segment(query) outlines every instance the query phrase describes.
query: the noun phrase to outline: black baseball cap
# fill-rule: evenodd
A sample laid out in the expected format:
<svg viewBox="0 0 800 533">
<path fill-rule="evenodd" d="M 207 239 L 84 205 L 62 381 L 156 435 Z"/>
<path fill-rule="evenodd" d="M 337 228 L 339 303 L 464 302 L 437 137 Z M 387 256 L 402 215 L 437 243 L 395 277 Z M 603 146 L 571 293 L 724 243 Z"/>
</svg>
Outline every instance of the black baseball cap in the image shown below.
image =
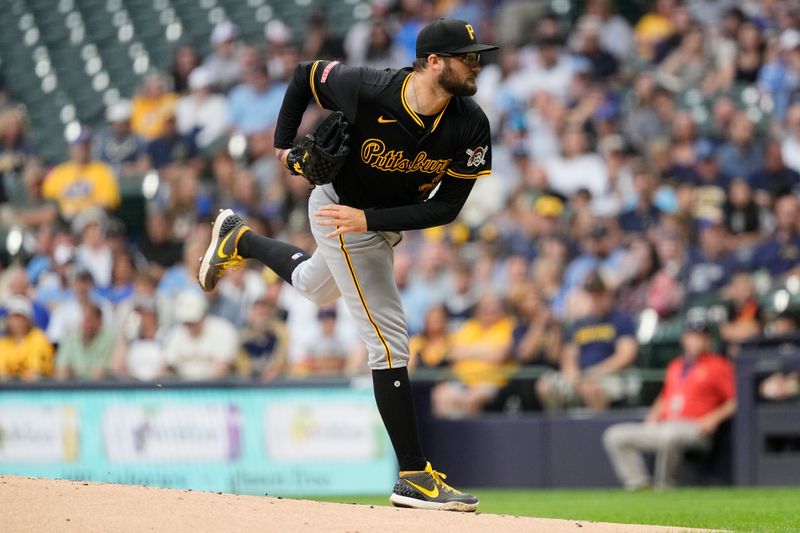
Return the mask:
<svg viewBox="0 0 800 533">
<path fill-rule="evenodd" d="M 682 328 L 684 333 L 709 333 L 709 325 L 707 321 L 703 319 L 694 318 L 692 319 L 687 319 L 684 323 Z"/>
<path fill-rule="evenodd" d="M 416 42 L 416 58 L 426 57 L 430 54 L 445 55 L 458 55 L 473 52 L 483 52 L 497 49 L 499 47 L 492 45 L 477 43 L 473 26 L 466 21 L 453 19 L 440 19 L 427 25 L 419 32 Z"/>
</svg>

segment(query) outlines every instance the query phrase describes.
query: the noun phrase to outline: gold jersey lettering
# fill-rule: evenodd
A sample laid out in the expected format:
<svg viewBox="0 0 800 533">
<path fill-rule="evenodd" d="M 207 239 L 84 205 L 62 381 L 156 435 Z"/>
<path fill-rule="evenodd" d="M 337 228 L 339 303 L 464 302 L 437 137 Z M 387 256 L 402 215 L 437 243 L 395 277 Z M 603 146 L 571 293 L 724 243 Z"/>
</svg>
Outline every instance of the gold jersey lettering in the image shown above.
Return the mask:
<svg viewBox="0 0 800 533">
<path fill-rule="evenodd" d="M 417 172 L 439 174 L 446 171 L 451 161 L 450 159 L 431 159 L 425 151 L 418 152 L 413 160 L 406 157 L 403 150 L 387 150 L 383 140 L 371 138 L 363 142 L 360 153 L 362 162 L 381 171 L 394 172 Z"/>
</svg>

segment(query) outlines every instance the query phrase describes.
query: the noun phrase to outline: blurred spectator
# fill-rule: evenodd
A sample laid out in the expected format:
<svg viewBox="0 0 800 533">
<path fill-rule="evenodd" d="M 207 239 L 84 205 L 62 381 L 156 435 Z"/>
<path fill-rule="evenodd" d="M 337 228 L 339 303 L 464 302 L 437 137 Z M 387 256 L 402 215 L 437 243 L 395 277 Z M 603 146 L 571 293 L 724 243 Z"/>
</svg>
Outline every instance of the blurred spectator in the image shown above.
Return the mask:
<svg viewBox="0 0 800 533">
<path fill-rule="evenodd" d="M 425 316 L 424 324 L 420 333 L 410 338 L 409 343 L 409 349 L 410 357 L 408 365 L 410 371 L 417 369 L 424 369 L 441 368 L 447 366 L 450 362 L 448 358 L 452 343 L 448 328 L 448 316 L 444 307 L 436 305 L 429 308 Z"/>
<path fill-rule="evenodd" d="M 624 17 L 614 12 L 614 2 L 607 0 L 588 0 L 584 14 L 579 20 L 578 25 L 589 23 L 598 26 L 598 35 L 601 47 L 614 55 L 618 60 L 622 61 L 629 57 L 634 48 L 633 33 L 631 26 Z"/>
<path fill-rule="evenodd" d="M 71 334 L 80 329 L 83 311 L 89 307 L 98 307 L 101 311 L 105 323 L 110 323 L 112 318 L 112 310 L 109 303 L 101 299 L 95 286 L 92 274 L 86 270 L 73 268 L 70 275 L 69 288 L 66 297 L 53 308 L 47 331 L 48 338 L 55 344 L 59 344 Z"/>
<path fill-rule="evenodd" d="M 6 333 L 0 340 L 0 380 L 11 378 L 17 378 L 29 381 L 51 376 L 53 371 L 53 347 L 47 339 L 43 331 L 33 324 L 33 306 L 31 301 L 23 296 L 15 295 L 8 298 L 3 305 L 6 311 Z"/>
<path fill-rule="evenodd" d="M 153 168 L 166 173 L 168 177 L 176 172 L 182 164 L 188 164 L 195 169 L 203 166 L 203 162 L 198 156 L 199 151 L 193 135 L 183 135 L 178 132 L 175 114 L 169 114 L 164 120 L 162 135 L 148 143 L 147 152 Z"/>
<path fill-rule="evenodd" d="M 207 315 L 208 304 L 206 298 L 197 288 L 181 291 L 175 301 L 175 317 L 178 323 L 168 332 L 164 342 L 164 357 L 166 365 L 180 378 L 186 380 L 209 380 L 221 378 L 229 374 L 235 361 L 239 344 L 238 333 L 231 323 L 221 318 Z"/>
<path fill-rule="evenodd" d="M 635 336 L 635 329 L 631 318 L 613 310 L 614 292 L 608 289 L 598 274 L 594 272 L 587 277 L 583 287 L 588 296 L 589 315 L 572 325 L 566 337 L 567 341 L 560 359 L 560 371 L 544 374 L 535 385 L 542 405 L 552 409 L 574 406 L 579 403 L 597 411 L 606 409 L 614 402 L 622 400 L 634 393 L 632 384 L 621 372 L 633 363 L 637 355 L 638 345 Z"/>
<path fill-rule="evenodd" d="M 781 151 L 781 143 L 774 139 L 767 142 L 764 153 L 764 159 L 759 168 L 749 176 L 751 184 L 762 197 L 758 200 L 760 205 L 769 205 L 773 199 L 788 194 L 796 194 L 800 192 L 800 173 L 786 166 Z"/>
<path fill-rule="evenodd" d="M 613 76 L 617 73 L 618 67 L 618 60 L 613 54 L 605 50 L 602 46 L 600 33 L 602 25 L 598 19 L 588 19 L 584 18 L 578 25 L 575 37 L 574 47 L 580 57 L 584 58 L 591 66 L 591 74 L 594 79 L 604 80 Z"/>
<path fill-rule="evenodd" d="M 111 357 L 116 339 L 116 333 L 109 327 L 103 326 L 103 313 L 100 307 L 90 302 L 81 306 L 81 310 L 79 315 L 80 327 L 74 331 L 70 331 L 59 345 L 56 357 L 56 378 L 61 379 L 100 379 L 106 377 L 111 369 Z"/>
<path fill-rule="evenodd" d="M 71 141 L 69 149 L 70 160 L 54 167 L 46 177 L 43 186 L 43 196 L 58 203 L 60 215 L 65 219 L 70 220 L 82 210 L 95 206 L 107 209 L 116 209 L 121 201 L 117 178 L 110 167 L 105 163 L 91 159 L 90 152 L 91 137 L 86 129 L 83 129 L 76 138 Z"/>
<path fill-rule="evenodd" d="M 633 239 L 630 243 L 625 257 L 623 261 L 616 304 L 616 309 L 622 313 L 634 316 L 643 311 L 648 306 L 648 295 L 650 291 L 653 277 L 660 267 L 658 255 L 654 244 L 645 237 L 641 236 Z"/>
<path fill-rule="evenodd" d="M 265 131 L 272 127 L 277 119 L 286 87 L 286 83 L 271 80 L 265 65 L 259 65 L 244 76 L 246 81 L 232 89 L 228 97 L 231 119 L 235 128 L 245 134 L 253 134 Z"/>
<path fill-rule="evenodd" d="M 192 46 L 188 44 L 182 44 L 174 50 L 170 68 L 170 75 L 172 79 L 172 84 L 175 94 L 184 95 L 189 92 L 189 76 L 192 71 L 200 65 L 200 57 L 196 49 Z"/>
<path fill-rule="evenodd" d="M 728 239 L 730 243 L 729 248 L 734 251 L 738 249 L 749 249 L 761 239 L 762 215 L 761 210 L 756 201 L 756 196 L 748 181 L 742 178 L 735 178 L 731 183 L 725 204 L 723 205 L 724 225 L 729 234 Z"/>
<path fill-rule="evenodd" d="M 495 397 L 499 389 L 505 385 L 513 369 L 510 364 L 510 351 L 513 341 L 513 319 L 506 314 L 503 303 L 495 294 L 487 293 L 478 300 L 474 318 L 465 322 L 461 328 L 452 335 L 449 356 L 453 372 L 458 381 L 440 383 L 432 390 L 432 409 L 435 415 L 451 418 L 477 414 Z"/>
<path fill-rule="evenodd" d="M 751 340 L 755 345 L 774 347 L 776 352 L 780 353 L 787 349 L 800 349 L 800 317 L 797 312 L 783 311 L 772 318 L 764 330 L 764 336 Z M 759 393 L 761 397 L 770 400 L 787 400 L 800 394 L 800 372 L 796 364 L 785 363 L 781 370 L 771 374 L 759 384 Z"/>
<path fill-rule="evenodd" d="M 551 311 L 546 305 L 534 284 L 529 283 L 520 287 L 512 297 L 516 320 L 512 336 L 513 340 L 511 351 L 513 360 L 523 365 L 530 365 L 534 364 L 552 366 L 557 365 L 561 351 L 561 328 Z"/>
<path fill-rule="evenodd" d="M 786 118 L 786 134 L 782 142 L 781 151 L 784 164 L 796 172 L 800 172 L 800 102 L 796 102 L 789 107 Z"/>
<path fill-rule="evenodd" d="M 147 141 L 151 141 L 164 134 L 164 125 L 168 118 L 173 114 L 178 95 L 170 91 L 166 76 L 160 72 L 150 72 L 145 78 L 139 90 L 132 103 L 131 126 L 134 133 Z"/>
<path fill-rule="evenodd" d="M 23 177 L 27 166 L 38 161 L 37 150 L 29 135 L 25 115 L 21 108 L 9 107 L 0 111 L 0 202 L 12 201 L 19 201 L 24 195 L 24 188 Z"/>
<path fill-rule="evenodd" d="M 511 94 L 516 100 L 524 105 L 538 92 L 545 92 L 562 101 L 566 101 L 570 93 L 570 85 L 576 72 L 575 64 L 564 50 L 562 38 L 558 35 L 539 35 L 536 48 L 532 53 L 526 54 L 520 53 L 520 69 L 510 76 L 507 86 Z"/>
<path fill-rule="evenodd" d="M 195 238 L 184 242 L 182 261 L 169 268 L 160 279 L 158 286 L 158 293 L 165 298 L 173 300 L 182 292 L 189 289 L 198 289 L 196 277 L 199 270 L 199 260 L 205 252 L 206 247 L 203 241 L 199 238 Z"/>
<path fill-rule="evenodd" d="M 133 296 L 134 292 L 133 284 L 136 273 L 136 269 L 132 257 L 126 252 L 114 254 L 112 266 L 111 281 L 109 285 L 101 290 L 101 296 L 111 303 L 115 308 Z"/>
<path fill-rule="evenodd" d="M 313 338 L 309 337 L 304 340 L 308 341 L 301 347 L 301 359 L 292 371 L 301 375 L 331 375 L 342 374 L 345 369 L 349 354 L 349 348 L 347 340 L 337 330 L 337 312 L 335 307 L 324 307 L 319 309 L 317 316 L 319 324 L 319 334 Z"/>
<path fill-rule="evenodd" d="M 685 272 L 689 258 L 687 250 L 688 244 L 682 236 L 677 231 L 670 229 L 662 229 L 656 232 L 656 240 L 655 244 L 660 267 L 653 276 L 650 284 L 645 307 L 651 308 L 657 312 L 660 317 L 667 317 L 673 314 L 682 303 L 685 289 L 681 284 L 680 275 Z"/>
<path fill-rule="evenodd" d="M 568 294 L 578 287 L 586 280 L 589 273 L 596 270 L 606 279 L 615 280 L 619 275 L 626 251 L 619 244 L 619 232 L 615 224 L 610 221 L 597 220 L 592 226 L 582 243 L 582 253 L 576 257 L 568 264 L 564 273 L 563 292 Z"/>
<path fill-rule="evenodd" d="M 643 165 L 637 165 L 633 172 L 633 185 L 636 195 L 636 203 L 620 215 L 619 220 L 621 229 L 627 233 L 639 233 L 647 231 L 658 225 L 661 215 L 661 210 L 655 204 L 656 189 L 658 185 L 654 175 Z"/>
<path fill-rule="evenodd" d="M 108 287 L 111 283 L 113 263 L 113 255 L 105 234 L 108 226 L 108 218 L 104 211 L 98 208 L 88 208 L 76 215 L 72 222 L 72 231 L 78 240 L 75 252 L 76 267 L 89 271 L 92 275 L 96 286 L 102 289 Z"/>
<path fill-rule="evenodd" d="M 659 81 L 666 87 L 675 92 L 681 92 L 693 87 L 701 86 L 705 77 L 714 72 L 714 59 L 705 37 L 702 26 L 696 24 L 691 24 L 687 32 L 682 35 L 679 46 L 666 57 L 659 67 Z"/>
<path fill-rule="evenodd" d="M 669 96 L 664 89 L 658 87 L 654 74 L 650 71 L 645 71 L 636 75 L 633 81 L 632 91 L 627 95 L 627 100 L 623 106 L 624 110 L 621 124 L 621 128 L 627 141 L 633 146 L 641 151 L 651 146 L 656 140 L 668 137 L 669 125 L 659 114 L 656 104 L 660 96 L 664 95 Z"/>
<path fill-rule="evenodd" d="M 718 150 L 721 171 L 731 177 L 745 177 L 757 171 L 763 163 L 763 146 L 756 135 L 755 125 L 745 112 L 739 112 L 734 117 L 731 124 L 729 134 L 729 141 L 723 144 Z"/>
<path fill-rule="evenodd" d="M 389 25 L 384 19 L 373 19 L 369 32 L 363 57 L 348 57 L 348 64 L 355 66 L 362 66 L 382 69 L 383 68 L 401 68 L 409 64 L 409 58 L 405 50 L 396 44 Z"/>
<path fill-rule="evenodd" d="M 773 234 L 754 250 L 753 269 L 764 269 L 772 275 L 777 276 L 790 272 L 800 272 L 799 264 L 800 258 L 800 200 L 794 195 L 785 195 L 776 200 L 774 208 L 776 226 Z"/>
<path fill-rule="evenodd" d="M 170 268 L 180 261 L 183 255 L 183 242 L 174 238 L 171 222 L 166 214 L 156 208 L 150 208 L 147 213 L 146 220 L 146 232 L 139 244 L 139 249 L 144 257 L 148 262 L 150 269 L 160 277 L 164 270 Z"/>
<path fill-rule="evenodd" d="M 701 224 L 699 236 L 699 246 L 691 251 L 684 271 L 680 275 L 685 287 L 685 297 L 691 302 L 692 298 L 709 295 L 726 284 L 737 265 L 735 259 L 727 253 L 727 231 L 721 223 L 706 221 Z"/>
<path fill-rule="evenodd" d="M 587 189 L 593 198 L 603 197 L 608 191 L 608 178 L 606 168 L 601 157 L 597 153 L 590 152 L 585 133 L 579 128 L 574 126 L 567 129 L 562 137 L 562 154 L 545 162 L 544 168 L 551 189 L 567 197 L 571 196 L 581 189 Z"/>
<path fill-rule="evenodd" d="M 699 219 L 720 219 L 730 181 L 730 177 L 722 171 L 713 144 L 707 140 L 700 140 L 696 148 L 696 152 L 698 160 L 694 168 L 693 182 L 695 186 L 693 216 Z"/>
<path fill-rule="evenodd" d="M 165 369 L 164 346 L 162 342 L 163 336 L 159 326 L 158 312 L 155 299 L 142 299 L 135 302 L 131 313 L 127 315 L 126 320 L 122 325 L 120 334 L 113 352 L 111 365 L 115 376 L 119 378 L 131 378 L 142 381 L 152 381 L 164 374 Z"/>
<path fill-rule="evenodd" d="M 793 96 L 800 87 L 800 30 L 793 28 L 789 28 L 784 30 L 768 52 L 769 56 L 759 71 L 757 86 L 774 103 L 772 114 L 778 120 L 788 118 L 787 109 L 799 107 L 797 103 L 792 103 Z M 789 165 L 796 170 L 800 171 L 800 169 L 794 164 L 800 162 L 800 158 L 795 156 Z M 790 156 L 784 152 L 785 158 Z"/>
<path fill-rule="evenodd" d="M 206 68 L 210 74 L 214 86 L 222 91 L 226 91 L 235 85 L 242 78 L 238 56 L 239 52 L 238 40 L 239 36 L 239 28 L 227 20 L 216 25 L 213 30 L 210 39 L 214 51 L 205 58 L 202 66 Z"/>
<path fill-rule="evenodd" d="M 299 53 L 297 47 L 293 42 L 293 34 L 290 28 L 280 20 L 274 18 L 265 25 L 264 34 L 266 42 L 266 47 L 264 55 L 267 59 L 267 67 L 270 78 L 276 80 L 284 82 L 288 82 L 294 70 L 299 62 Z"/>
<path fill-rule="evenodd" d="M 25 269 L 18 265 L 12 265 L 2 273 L 2 288 L 1 298 L 4 302 L 13 297 L 19 297 L 27 299 L 31 301 L 32 312 L 31 319 L 35 327 L 42 330 L 46 330 L 49 320 L 49 311 L 45 306 L 38 302 L 32 300 L 35 293 L 30 283 Z M 8 305 L 4 304 L 0 306 L 0 317 L 8 315 Z"/>
<path fill-rule="evenodd" d="M 104 162 L 110 165 L 116 176 L 121 179 L 141 176 L 147 171 L 150 165 L 146 150 L 147 146 L 144 140 L 131 131 L 132 103 L 127 100 L 121 100 L 107 107 L 106 116 L 107 126 L 94 137 L 92 146 L 93 158 Z"/>
<path fill-rule="evenodd" d="M 302 60 L 311 60 L 322 59 L 343 61 L 345 57 L 344 44 L 342 39 L 335 35 L 331 34 L 325 13 L 317 9 L 312 9 L 309 13 L 306 20 L 306 25 L 302 48 L 300 54 Z"/>
<path fill-rule="evenodd" d="M 447 290 L 443 305 L 449 323 L 451 328 L 458 328 L 468 319 L 473 315 L 474 309 L 477 302 L 478 296 L 473 280 L 473 273 L 471 265 L 463 261 L 459 261 L 454 264 L 451 270 L 451 274 L 450 285 Z"/>
<path fill-rule="evenodd" d="M 13 192 L 14 198 L 4 203 L 0 202 L 0 227 L 21 226 L 28 229 L 34 229 L 40 226 L 47 225 L 54 223 L 58 216 L 58 208 L 56 204 L 43 196 L 43 186 L 46 175 L 46 171 L 43 165 L 36 159 L 32 159 L 25 166 L 20 181 L 16 183 Z M 21 191 L 17 186 L 21 186 Z"/>
<path fill-rule="evenodd" d="M 678 2 L 677 0 L 657 0 L 651 4 L 653 9 L 642 16 L 638 21 L 634 29 L 634 34 L 639 56 L 646 60 L 654 59 L 656 46 L 662 41 L 669 37 L 674 32 L 673 22 L 674 12 Z"/>
<path fill-rule="evenodd" d="M 730 283 L 722 292 L 723 297 L 727 300 L 727 321 L 720 326 L 720 335 L 723 341 L 728 345 L 729 353 L 736 354 L 740 344 L 762 333 L 763 311 L 755 293 L 755 286 L 751 274 L 747 272 L 738 272 L 732 278 Z"/>
<path fill-rule="evenodd" d="M 202 150 L 210 147 L 225 134 L 229 126 L 227 100 L 222 96 L 212 93 L 213 74 L 205 67 L 198 67 L 192 71 L 189 77 L 190 94 L 181 97 L 176 104 L 175 114 L 178 131 L 183 135 L 193 135 L 197 146 Z"/>
<path fill-rule="evenodd" d="M 278 319 L 274 303 L 265 298 L 254 301 L 250 307 L 247 323 L 241 334 L 239 355 L 237 362 L 237 373 L 242 376 L 266 382 L 279 377 L 286 371 L 288 352 L 288 332 L 284 323 Z"/>
<path fill-rule="evenodd" d="M 391 30 L 389 34 L 393 34 L 396 29 L 396 22 L 391 12 L 395 0 L 370 0 L 369 4 L 370 10 L 370 19 L 356 21 L 348 28 L 343 41 L 343 47 L 346 53 L 347 64 L 355 66 L 365 63 L 374 25 L 379 23 Z M 399 49 L 405 60 L 401 67 L 409 64 L 409 57 L 403 47 L 399 45 Z"/>
<path fill-rule="evenodd" d="M 686 450 L 708 451 L 711 446 L 711 438 L 721 424 L 733 414 L 736 408 L 734 368 L 730 361 L 712 352 L 706 323 L 700 322 L 687 322 L 681 338 L 683 353 L 669 364 L 663 388 L 643 423 L 616 424 L 607 429 L 603 437 L 604 445 L 618 478 L 628 490 L 637 490 L 649 487 L 665 488 L 675 485 L 674 475 Z M 648 473 L 642 455 L 649 452 L 656 455 L 653 477 Z"/>
</svg>

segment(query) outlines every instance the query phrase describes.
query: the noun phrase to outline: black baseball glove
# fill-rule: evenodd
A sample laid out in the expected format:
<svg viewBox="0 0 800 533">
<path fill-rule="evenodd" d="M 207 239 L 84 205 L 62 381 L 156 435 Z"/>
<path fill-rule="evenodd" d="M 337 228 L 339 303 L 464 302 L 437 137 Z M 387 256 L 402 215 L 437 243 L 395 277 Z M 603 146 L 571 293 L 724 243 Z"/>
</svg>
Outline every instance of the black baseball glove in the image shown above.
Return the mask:
<svg viewBox="0 0 800 533">
<path fill-rule="evenodd" d="M 349 152 L 349 136 L 347 132 L 349 125 L 340 110 L 329 115 L 317 128 L 312 134 L 308 134 L 288 152 L 287 165 L 292 174 L 304 176 L 312 185 L 323 185 L 331 182 L 342 167 Z"/>
</svg>

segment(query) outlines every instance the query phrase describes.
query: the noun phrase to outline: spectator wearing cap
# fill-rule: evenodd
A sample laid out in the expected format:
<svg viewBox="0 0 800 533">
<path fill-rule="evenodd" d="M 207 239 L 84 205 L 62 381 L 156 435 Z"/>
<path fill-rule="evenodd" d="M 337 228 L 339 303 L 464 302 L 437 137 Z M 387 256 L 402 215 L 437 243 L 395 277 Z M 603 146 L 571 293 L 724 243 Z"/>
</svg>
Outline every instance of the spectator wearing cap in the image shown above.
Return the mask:
<svg viewBox="0 0 800 533">
<path fill-rule="evenodd" d="M 757 86 L 762 93 L 769 96 L 774 103 L 772 115 L 775 119 L 780 120 L 787 116 L 787 110 L 800 104 L 792 102 L 792 96 L 800 86 L 800 30 L 793 28 L 787 28 L 779 35 L 776 48 L 772 54 L 772 59 L 766 62 L 760 70 L 758 75 Z M 800 157 L 795 156 L 791 163 L 787 159 L 787 164 L 799 171 L 800 167 L 792 164 L 796 161 L 800 161 Z M 784 151 L 785 156 L 789 155 Z"/>
<path fill-rule="evenodd" d="M 90 302 L 82 306 L 79 315 L 79 329 L 69 332 L 60 343 L 56 357 L 56 378 L 61 379 L 68 379 L 91 380 L 101 379 L 109 375 L 111 368 L 111 358 L 116 340 L 116 334 L 112 328 L 103 325 L 103 312 L 97 304 Z"/>
<path fill-rule="evenodd" d="M 697 161 L 692 170 L 691 180 L 695 187 L 694 198 L 693 217 L 700 219 L 718 219 L 721 215 L 730 181 L 730 177 L 721 170 L 714 143 L 706 139 L 701 139 L 696 146 Z"/>
<path fill-rule="evenodd" d="M 233 88 L 228 96 L 228 101 L 232 123 L 237 130 L 247 135 L 262 133 L 271 128 L 276 122 L 286 87 L 285 83 L 271 80 L 265 65 L 259 65 L 244 75 L 246 81 Z"/>
<path fill-rule="evenodd" d="M 214 86 L 219 90 L 226 91 L 235 85 L 241 78 L 242 74 L 238 57 L 239 51 L 239 27 L 229 21 L 223 21 L 215 26 L 210 37 L 210 41 L 214 51 L 206 57 L 202 65 L 209 72 Z"/>
<path fill-rule="evenodd" d="M 93 158 L 109 164 L 119 179 L 141 176 L 147 171 L 150 165 L 147 157 L 146 142 L 140 137 L 131 131 L 132 102 L 124 99 L 107 106 L 105 117 L 108 125 L 94 137 L 92 144 Z"/>
<path fill-rule="evenodd" d="M 588 315 L 574 323 L 566 334 L 565 345 L 559 361 L 559 371 L 544 374 L 536 384 L 537 393 L 543 405 L 551 409 L 582 405 L 598 411 L 607 409 L 611 403 L 622 400 L 632 394 L 635 383 L 620 373 L 631 365 L 636 357 L 638 348 L 633 321 L 630 317 L 614 310 L 614 291 L 610 290 L 597 272 L 591 272 L 582 286 L 587 296 Z"/>
<path fill-rule="evenodd" d="M 213 79 L 212 74 L 207 67 L 198 67 L 191 72 L 188 80 L 191 93 L 178 99 L 175 111 L 176 122 L 179 133 L 183 135 L 194 135 L 196 144 L 201 150 L 208 149 L 224 136 L 229 127 L 229 120 L 228 103 L 225 97 L 212 93 L 212 87 Z"/>
<path fill-rule="evenodd" d="M 106 233 L 108 225 L 108 217 L 102 209 L 96 208 L 92 208 L 81 211 L 72 221 L 72 231 L 77 240 L 75 255 L 77 267 L 89 271 L 92 275 L 96 286 L 101 289 L 108 287 L 111 283 L 113 263 L 113 254 L 106 238 Z"/>
<path fill-rule="evenodd" d="M 764 269 L 773 276 L 780 276 L 789 273 L 800 273 L 800 201 L 795 195 L 786 195 L 778 199 L 775 203 L 774 210 L 776 227 L 771 236 L 754 250 L 752 265 L 753 269 Z"/>
<path fill-rule="evenodd" d="M 290 28 L 282 21 L 278 19 L 272 19 L 266 25 L 264 30 L 265 44 L 264 55 L 267 59 L 268 73 L 271 79 L 282 82 L 289 82 L 294 69 L 300 60 L 298 47 L 294 42 L 294 36 Z"/>
<path fill-rule="evenodd" d="M 82 269 L 73 265 L 69 277 L 69 289 L 64 299 L 53 308 L 47 330 L 47 335 L 51 342 L 58 344 L 64 340 L 68 335 L 80 328 L 82 316 L 82 310 L 87 307 L 93 305 L 101 309 L 103 317 L 105 323 L 110 323 L 113 316 L 113 311 L 109 302 L 103 300 L 95 285 L 93 276 L 88 270 Z"/>
<path fill-rule="evenodd" d="M 685 324 L 681 340 L 683 353 L 669 364 L 662 389 L 643 423 L 628 423 L 612 425 L 603 435 L 603 444 L 618 478 L 627 490 L 636 490 L 654 486 L 658 489 L 675 485 L 674 475 L 686 450 L 710 450 L 712 436 L 723 422 L 732 416 L 736 408 L 734 368 L 730 361 L 711 351 L 711 342 L 706 323 L 690 321 Z M 644 453 L 654 453 L 656 458 L 653 476 L 647 471 L 643 457 Z"/>
<path fill-rule="evenodd" d="M 11 265 L 2 275 L 3 296 L 2 301 L 14 297 L 21 297 L 31 300 L 32 310 L 32 321 L 34 326 L 42 330 L 46 330 L 49 320 L 50 314 L 47 308 L 39 302 L 32 300 L 35 293 L 32 287 L 25 269 L 18 265 Z M 8 312 L 7 305 L 0 305 L 0 317 L 5 316 Z"/>
<path fill-rule="evenodd" d="M 713 221 L 701 221 L 699 233 L 699 245 L 690 251 L 687 263 L 679 276 L 685 288 L 685 295 L 688 300 L 698 297 L 707 296 L 718 290 L 728 282 L 731 275 L 738 265 L 735 257 L 728 253 L 728 231 L 721 222 Z"/>
<path fill-rule="evenodd" d="M 178 95 L 170 90 L 167 77 L 163 73 L 155 71 L 147 75 L 132 102 L 131 127 L 133 131 L 146 141 L 151 141 L 163 135 L 166 120 L 173 114 Z"/>
<path fill-rule="evenodd" d="M 564 274 L 563 293 L 568 295 L 585 281 L 590 272 L 595 271 L 602 273 L 609 280 L 615 279 L 621 271 L 621 267 L 625 256 L 625 249 L 619 245 L 620 237 L 618 228 L 615 222 L 610 220 L 606 221 L 598 219 L 593 223 L 581 244 L 582 252 L 567 265 Z"/>
<path fill-rule="evenodd" d="M 179 379 L 197 381 L 219 379 L 229 374 L 236 359 L 239 343 L 237 331 L 231 323 L 223 318 L 207 315 L 208 303 L 205 296 L 196 289 L 187 289 L 179 294 L 174 301 L 174 314 L 177 324 L 166 334 L 164 355 L 167 366 Z"/>
<path fill-rule="evenodd" d="M 159 327 L 159 322 L 157 306 L 154 298 L 142 298 L 133 302 L 133 307 L 121 327 L 121 331 L 112 355 L 112 370 L 114 375 L 119 378 L 131 378 L 141 381 L 151 381 L 164 374 L 165 368 L 163 333 Z"/>
<path fill-rule="evenodd" d="M 12 378 L 18 378 L 26 380 L 35 380 L 52 375 L 54 349 L 42 330 L 33 325 L 33 306 L 31 300 L 23 296 L 15 295 L 6 300 L 4 306 L 6 313 L 6 333 L 0 340 L 0 380 Z"/>
<path fill-rule="evenodd" d="M 312 9 L 309 13 L 306 19 L 306 30 L 300 55 L 302 60 L 312 60 L 322 59 L 343 61 L 345 57 L 344 43 L 342 38 L 331 33 L 326 14 L 322 11 L 318 9 Z"/>
<path fill-rule="evenodd" d="M 110 210 L 118 207 L 121 201 L 117 178 L 111 167 L 104 162 L 92 159 L 90 149 L 91 137 L 87 129 L 82 129 L 78 135 L 71 141 L 69 149 L 70 159 L 54 167 L 45 178 L 42 191 L 43 197 L 54 201 L 58 206 L 60 215 L 66 220 L 70 220 L 83 210 L 92 207 L 99 207 Z"/>
</svg>

